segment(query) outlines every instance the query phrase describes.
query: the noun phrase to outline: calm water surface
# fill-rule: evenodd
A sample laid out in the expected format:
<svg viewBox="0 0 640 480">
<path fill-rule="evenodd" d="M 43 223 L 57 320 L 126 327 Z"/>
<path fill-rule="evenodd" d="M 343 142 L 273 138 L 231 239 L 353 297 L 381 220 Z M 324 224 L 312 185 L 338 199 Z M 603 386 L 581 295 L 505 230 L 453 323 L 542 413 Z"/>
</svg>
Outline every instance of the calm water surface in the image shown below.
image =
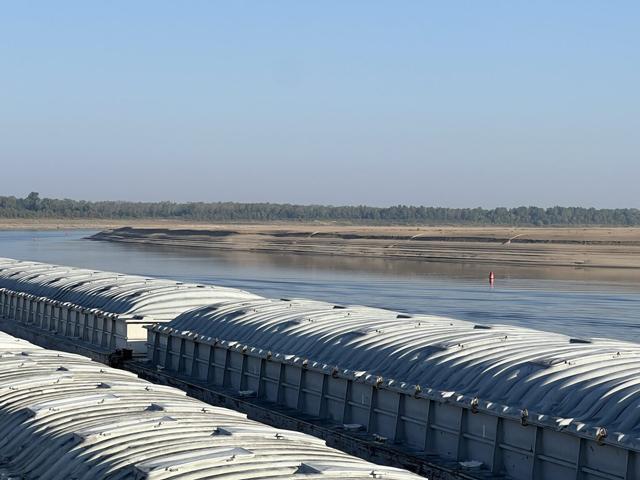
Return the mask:
<svg viewBox="0 0 640 480">
<path fill-rule="evenodd" d="M 94 231 L 0 231 L 0 256 L 195 282 L 238 287 L 271 297 L 305 297 L 347 304 L 362 304 L 415 313 L 437 314 L 484 323 L 502 323 L 519 325 L 586 337 L 609 337 L 640 342 L 640 274 L 632 271 L 597 272 L 571 269 L 525 269 L 410 261 L 291 255 L 219 253 L 202 250 L 190 250 L 89 241 L 83 239 Z M 498 279 L 493 287 L 488 286 L 487 275 L 492 268 Z"/>
</svg>

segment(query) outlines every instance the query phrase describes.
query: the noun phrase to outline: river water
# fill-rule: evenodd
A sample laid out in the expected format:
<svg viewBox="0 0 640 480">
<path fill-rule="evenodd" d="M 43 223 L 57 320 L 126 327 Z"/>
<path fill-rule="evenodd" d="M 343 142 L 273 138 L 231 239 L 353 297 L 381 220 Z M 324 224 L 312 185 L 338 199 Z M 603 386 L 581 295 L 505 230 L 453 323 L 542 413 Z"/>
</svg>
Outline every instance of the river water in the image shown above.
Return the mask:
<svg viewBox="0 0 640 480">
<path fill-rule="evenodd" d="M 640 342 L 640 273 L 622 270 L 608 272 L 555 268 L 536 269 L 494 268 L 497 280 L 492 287 L 488 282 L 489 266 L 358 258 L 218 252 L 100 242 L 85 240 L 93 231 L 57 231 L 0 231 L 0 256 L 179 280 L 237 287 L 270 297 L 304 297 L 345 304 L 362 304 L 406 312 L 444 315 L 481 323 L 504 323 L 564 333 L 580 337 L 607 337 Z"/>
</svg>

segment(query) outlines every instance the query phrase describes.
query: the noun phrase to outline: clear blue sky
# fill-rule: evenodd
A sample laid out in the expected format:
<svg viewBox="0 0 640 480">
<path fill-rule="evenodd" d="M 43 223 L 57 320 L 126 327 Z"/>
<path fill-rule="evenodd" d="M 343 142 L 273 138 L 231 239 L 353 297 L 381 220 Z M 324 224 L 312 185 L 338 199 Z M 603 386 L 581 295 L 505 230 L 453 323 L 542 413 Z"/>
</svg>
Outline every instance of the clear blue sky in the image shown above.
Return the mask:
<svg viewBox="0 0 640 480">
<path fill-rule="evenodd" d="M 325 1 L 46 1 L 0 2 L 0 193 L 23 196 L 33 189 L 46 196 L 86 199 L 241 201 L 388 205 L 397 203 L 451 206 L 577 205 L 603 207 L 640 206 L 640 2 L 634 1 Z"/>
</svg>

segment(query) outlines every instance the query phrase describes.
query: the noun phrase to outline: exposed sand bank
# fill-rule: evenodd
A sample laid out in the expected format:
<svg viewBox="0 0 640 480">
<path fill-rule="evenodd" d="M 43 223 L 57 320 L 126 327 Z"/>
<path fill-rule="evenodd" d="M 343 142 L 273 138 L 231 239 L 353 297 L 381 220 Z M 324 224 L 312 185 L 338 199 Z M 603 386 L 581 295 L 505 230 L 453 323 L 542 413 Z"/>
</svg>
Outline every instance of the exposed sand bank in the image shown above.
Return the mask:
<svg viewBox="0 0 640 480">
<path fill-rule="evenodd" d="M 532 228 L 444 226 L 440 227 L 394 226 L 348 226 L 325 224 L 201 225 L 156 222 L 152 225 L 136 224 L 135 228 L 108 229 L 94 236 L 94 240 L 231 251 L 380 258 L 393 258 L 411 260 L 522 266 L 554 266 L 592 268 L 640 269 L 640 228 L 604 227 L 569 228 Z"/>
</svg>

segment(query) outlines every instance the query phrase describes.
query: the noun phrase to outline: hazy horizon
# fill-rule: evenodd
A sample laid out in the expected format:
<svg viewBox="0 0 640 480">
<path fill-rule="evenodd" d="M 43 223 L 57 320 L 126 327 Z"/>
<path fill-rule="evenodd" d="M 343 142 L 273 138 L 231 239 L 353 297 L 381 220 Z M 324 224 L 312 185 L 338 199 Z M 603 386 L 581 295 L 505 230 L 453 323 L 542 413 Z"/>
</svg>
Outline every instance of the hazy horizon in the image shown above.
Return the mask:
<svg viewBox="0 0 640 480">
<path fill-rule="evenodd" d="M 288 205 L 306 207 L 311 207 L 315 206 L 331 208 L 354 207 L 366 207 L 382 209 L 397 207 L 423 208 L 440 208 L 453 210 L 476 209 L 480 209 L 488 211 L 503 208 L 510 210 L 514 210 L 518 208 L 540 208 L 544 209 L 565 208 L 607 210 L 640 210 L 636 207 L 615 207 L 611 208 L 603 207 L 595 207 L 587 205 L 501 205 L 490 207 L 485 207 L 478 205 L 469 205 L 458 207 L 450 207 L 446 205 L 406 204 L 392 204 L 382 205 L 360 204 L 305 203 L 285 202 L 244 202 L 232 200 L 215 200 L 205 201 L 201 200 L 185 201 L 177 201 L 169 199 L 162 199 L 157 201 L 143 200 L 130 200 L 114 198 L 97 200 L 93 200 L 80 198 L 62 197 L 48 197 L 32 190 L 29 194 L 19 195 L 8 195 L 20 199 L 25 199 L 34 193 L 38 195 L 39 200 L 47 199 L 77 202 L 92 202 L 97 203 L 101 202 L 122 203 L 142 203 L 153 204 L 168 203 L 180 205 L 193 203 L 216 204 L 237 204 L 242 205 L 259 204 Z M 7 196 L 0 194 L 0 198 Z"/>
<path fill-rule="evenodd" d="M 0 20 L 0 166 L 5 180 L 0 195 L 25 196 L 33 190 L 46 197 L 88 200 L 242 202 L 387 206 L 400 204 L 451 207 L 579 206 L 601 208 L 639 208 L 637 180 L 640 176 L 640 99 L 637 86 L 640 82 L 640 5 L 636 2 L 465 2 L 455 3 L 401 2 L 235 2 L 231 3 L 150 1 L 97 3 L 76 1 L 5 3 Z"/>
</svg>

